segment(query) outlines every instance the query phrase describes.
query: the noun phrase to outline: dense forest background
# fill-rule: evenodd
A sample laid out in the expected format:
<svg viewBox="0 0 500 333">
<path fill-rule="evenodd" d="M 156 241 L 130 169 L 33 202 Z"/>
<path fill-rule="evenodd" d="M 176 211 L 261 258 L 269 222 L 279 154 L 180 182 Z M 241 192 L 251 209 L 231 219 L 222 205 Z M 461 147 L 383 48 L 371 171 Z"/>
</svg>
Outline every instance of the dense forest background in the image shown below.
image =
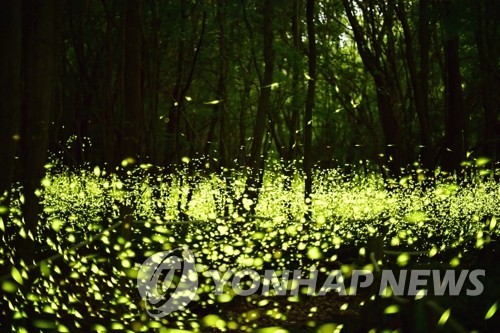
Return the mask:
<svg viewBox="0 0 500 333">
<path fill-rule="evenodd" d="M 457 298 L 460 311 L 452 313 L 471 327 L 497 328 L 493 322 L 481 323 L 496 315 L 498 292 L 498 189 L 500 148 L 500 0 L 0 0 L 0 239 L 1 317 L 0 326 L 52 328 L 58 321 L 73 329 L 105 324 L 113 318 L 113 330 L 131 323 L 144 327 L 129 314 L 141 316 L 138 304 L 133 267 L 146 254 L 144 243 L 156 250 L 186 244 L 214 251 L 201 259 L 210 264 L 220 244 L 219 258 L 234 262 L 250 253 L 262 263 L 284 265 L 318 263 L 325 252 L 324 263 L 335 263 L 340 244 L 345 241 L 347 250 L 339 251 L 340 263 L 362 256 L 376 267 L 390 245 L 393 267 L 405 267 L 410 259 L 408 250 L 417 249 L 415 264 L 424 256 L 441 270 L 445 262 L 456 268 L 470 247 L 479 268 L 492 268 L 484 298 L 468 303 Z M 415 188 L 407 190 L 407 171 L 418 174 Z M 111 312 L 91 290 L 100 290 L 113 307 Z M 326 169 L 328 181 L 322 184 L 314 171 Z M 450 316 L 450 308 L 440 311 L 438 326 Z M 74 278 L 75 263 L 84 265 L 81 277 Z M 410 322 L 420 319 L 420 308 L 413 307 Z M 258 201 L 264 202 L 263 217 L 256 210 Z M 246 316 L 245 308 L 228 305 Z M 465 255 L 461 268 L 471 268 Z M 372 317 L 382 326 L 382 314 Z M 209 314 L 199 307 L 199 318 Z M 62 258 L 61 270 L 53 263 Z M 118 280 L 119 289 L 108 282 Z"/>
<path fill-rule="evenodd" d="M 385 166 L 391 175 L 398 175 L 402 168 L 418 160 L 423 168 L 439 167 L 454 172 L 467 157 L 487 156 L 495 161 L 499 158 L 500 41 L 500 4 L 495 0 L 406 1 L 402 0 L 262 1 L 213 0 L 209 1 L 22 1 L 8 0 L 1 3 L 0 150 L 2 154 L 0 191 L 7 189 L 14 178 L 29 178 L 38 184 L 49 151 L 58 152 L 67 164 L 76 165 L 87 162 L 116 166 L 126 157 L 157 165 L 173 165 L 183 158 L 205 157 L 213 169 L 246 166 L 258 170 L 266 158 L 278 159 L 309 172 L 312 166 L 342 166 L 370 160 Z"/>
</svg>

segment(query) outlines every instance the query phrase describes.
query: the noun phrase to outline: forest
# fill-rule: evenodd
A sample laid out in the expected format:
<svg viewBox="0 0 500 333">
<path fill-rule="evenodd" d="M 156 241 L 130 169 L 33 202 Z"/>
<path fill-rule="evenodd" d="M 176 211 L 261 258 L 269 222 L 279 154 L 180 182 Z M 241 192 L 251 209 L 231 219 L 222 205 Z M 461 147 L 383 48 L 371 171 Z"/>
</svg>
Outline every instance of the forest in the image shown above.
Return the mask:
<svg viewBox="0 0 500 333">
<path fill-rule="evenodd" d="M 80 332 L 118 330 L 132 332 L 493 332 L 500 322 L 499 230 L 496 220 L 500 215 L 500 1 L 494 0 L 3 0 L 0 4 L 0 314 L 0 332 Z M 321 296 L 304 293 L 288 297 L 264 294 L 244 297 L 227 288 L 221 296 L 205 272 L 214 269 L 221 273 L 249 269 L 261 275 L 270 268 L 282 274 L 288 270 L 319 271 L 319 281 L 329 280 L 326 272 L 337 269 L 351 282 L 356 270 L 370 271 L 379 280 L 385 270 L 485 271 L 480 296 L 456 295 L 396 296 L 379 294 L 376 285 L 358 294 L 343 297 L 334 292 Z M 161 250 L 173 253 L 180 248 L 193 250 L 199 286 L 191 303 L 163 318 L 151 316 L 151 294 L 140 292 L 142 264 Z"/>
</svg>

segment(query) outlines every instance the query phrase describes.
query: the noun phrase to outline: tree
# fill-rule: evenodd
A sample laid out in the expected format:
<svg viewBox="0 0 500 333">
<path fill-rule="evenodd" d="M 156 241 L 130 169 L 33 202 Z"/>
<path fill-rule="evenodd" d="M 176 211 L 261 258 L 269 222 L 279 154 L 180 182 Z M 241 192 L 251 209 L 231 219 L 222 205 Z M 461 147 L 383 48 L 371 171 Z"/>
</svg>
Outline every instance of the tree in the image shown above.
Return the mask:
<svg viewBox="0 0 500 333">
<path fill-rule="evenodd" d="M 141 69 L 141 23 L 140 19 L 142 2 L 139 0 L 127 0 L 125 18 L 124 67 L 125 74 L 123 78 L 124 90 L 123 88 L 124 98 L 123 110 L 122 147 L 123 158 L 129 157 L 136 158 L 141 155 L 141 147 L 144 141 L 142 127 L 144 123 L 142 98 Z"/>
<path fill-rule="evenodd" d="M 443 33 L 444 35 L 443 42 L 445 65 L 444 76 L 445 98 L 445 131 L 444 144 L 442 148 L 442 163 L 443 169 L 450 172 L 457 171 L 461 168 L 461 162 L 465 159 L 464 140 L 465 131 L 464 120 L 463 97 L 462 93 L 459 56 L 459 35 L 457 31 L 457 24 L 459 24 L 457 15 L 458 5 L 455 1 L 447 0 L 442 5 L 442 20 L 444 29 Z"/>
<path fill-rule="evenodd" d="M 305 106 L 304 127 L 304 155 L 305 197 L 306 203 L 309 202 L 312 191 L 312 137 L 313 119 L 312 114 L 314 106 L 314 101 L 316 85 L 316 59 L 317 55 L 316 48 L 315 25 L 314 16 L 314 0 L 307 0 L 306 7 L 307 34 L 308 36 L 308 56 L 309 60 L 308 71 L 309 78 L 306 102 Z M 306 219 L 311 219 L 309 208 L 306 214 Z"/>
<path fill-rule="evenodd" d="M 142 93 L 141 72 L 142 68 L 141 59 L 141 25 L 140 16 L 142 3 L 138 0 L 127 0 L 126 6 L 125 17 L 124 63 L 123 90 L 123 106 L 122 127 L 120 133 L 122 138 L 120 151 L 121 155 L 120 158 L 131 158 L 134 160 L 145 157 L 141 153 L 144 142 L 142 127 L 144 123 Z M 134 209 L 127 205 L 122 205 L 120 213 L 121 217 L 124 221 L 121 226 L 121 236 L 127 240 L 130 238 L 131 232 L 132 216 Z"/>
<path fill-rule="evenodd" d="M 0 150 L 3 157 L 0 166 L 0 197 L 2 197 L 5 191 L 10 190 L 14 174 L 15 159 L 18 143 L 20 136 L 19 130 L 21 114 L 21 76 L 22 42 L 22 13 L 21 2 L 16 0 L 1 1 L 0 8 L 0 45 L 2 51 L 0 53 Z"/>
<path fill-rule="evenodd" d="M 203 151 L 205 156 L 209 156 L 210 152 L 210 148 L 216 137 L 215 131 L 217 123 L 219 123 L 219 136 L 218 149 L 219 155 L 218 159 L 221 167 L 225 168 L 229 166 L 228 154 L 227 119 L 228 98 L 227 91 L 228 67 L 227 42 L 226 29 L 227 21 L 225 12 L 227 4 L 222 0 L 216 0 L 215 18 L 218 24 L 218 39 L 217 41 L 219 57 L 217 86 L 216 87 L 213 109 L 206 143 Z"/>
<path fill-rule="evenodd" d="M 261 170 L 262 164 L 262 148 L 264 137 L 267 127 L 274 70 L 274 51 L 273 12 L 274 6 L 272 1 L 261 1 L 259 8 L 262 13 L 263 23 L 263 42 L 264 72 L 262 81 L 260 83 L 260 93 L 253 131 L 250 155 L 247 162 L 247 166 L 249 170 L 249 174 L 247 178 L 244 196 L 253 201 L 252 213 L 258 197 L 258 190 L 260 187 L 260 174 L 264 171 Z"/>
<path fill-rule="evenodd" d="M 432 169 L 440 155 L 440 163 L 457 165 L 458 157 L 447 156 L 453 145 L 462 145 L 460 156 L 467 150 L 495 158 L 498 154 L 498 69 L 498 25 L 495 20 L 498 6 L 493 0 L 435 2 L 428 0 L 347 0 L 310 3 L 300 0 L 267 4 L 261 0 L 243 1 L 241 6 L 222 0 L 208 2 L 176 0 L 164 1 L 68 1 L 62 7 L 62 51 L 56 55 L 61 74 L 60 103 L 48 146 L 51 151 L 63 150 L 65 159 L 77 165 L 84 162 L 103 163 L 113 167 L 125 157 L 141 157 L 169 167 L 178 163 L 184 155 L 192 160 L 201 155 L 212 166 L 231 167 L 237 164 L 248 166 L 258 185 L 265 154 L 282 159 L 285 169 L 300 167 L 303 155 L 306 174 L 318 160 L 325 166 L 358 165 L 360 160 L 380 160 L 390 176 L 399 176 L 402 168 L 419 159 L 422 167 Z M 6 160 L 14 160 L 16 113 L 2 112 L 2 135 Z M 14 47 L 4 48 L 2 76 L 17 76 L 14 35 L 3 30 L 4 40 Z M 23 83 L 12 78 L 13 85 L 5 85 L 2 107 L 15 109 L 16 89 Z M 1 181 L 3 189 L 8 188 L 12 164 L 6 163 Z M 463 4 L 463 11 L 446 14 L 445 7 L 453 7 Z M 3 27 L 9 27 L 14 16 L 3 19 Z M 271 6 L 275 17 L 264 15 Z M 307 11 L 312 5 L 315 13 L 312 18 Z M 462 112 L 451 105 L 461 105 Z"/>
<path fill-rule="evenodd" d="M 433 167 L 433 147 L 430 122 L 429 113 L 429 57 L 431 33 L 429 19 L 429 0 L 420 0 L 418 8 L 418 29 L 414 32 L 409 21 L 408 14 L 405 5 L 405 1 L 399 0 L 396 7 L 397 15 L 401 24 L 404 35 L 404 55 L 406 59 L 412 89 L 415 108 L 418 118 L 420 132 L 421 158 L 421 164 L 425 169 L 429 169 Z M 415 38 L 419 41 L 416 47 Z M 420 58 L 418 62 L 417 55 Z"/>
<path fill-rule="evenodd" d="M 171 93 L 169 97 L 169 110 L 167 128 L 167 139 L 166 160 L 167 164 L 177 163 L 182 156 L 181 145 L 182 130 L 181 123 L 182 119 L 186 120 L 185 107 L 185 101 L 186 95 L 192 84 L 196 68 L 202 49 L 203 41 L 205 33 L 206 21 L 206 12 L 203 11 L 201 20 L 197 20 L 195 8 L 196 9 L 198 3 L 192 6 L 188 9 L 184 0 L 179 0 L 179 18 L 180 20 L 177 37 L 177 55 L 175 67 L 174 82 Z M 186 30 L 189 17 L 195 26 L 201 21 L 201 26 L 199 36 L 194 30 L 189 34 Z M 188 129 L 191 124 L 187 124 Z M 192 47 L 193 44 L 197 46 Z"/>
<path fill-rule="evenodd" d="M 47 152 L 48 132 L 52 111 L 53 113 L 56 76 L 55 57 L 58 43 L 55 12 L 56 10 L 55 1 L 51 0 L 25 1 L 23 5 L 23 88 L 22 119 L 20 149 L 20 179 L 23 187 L 24 199 L 23 212 L 25 224 L 24 232 L 25 236 L 20 235 L 19 242 L 16 248 L 20 250 L 16 255 L 26 263 L 32 263 L 34 252 L 34 241 L 36 237 L 40 210 L 38 197 L 35 192 L 40 187 L 46 161 Z"/>
<path fill-rule="evenodd" d="M 291 58 L 293 63 L 292 68 L 293 71 L 292 76 L 292 85 L 291 90 L 292 92 L 291 115 L 289 123 L 289 137 L 288 152 L 286 158 L 286 162 L 288 163 L 287 170 L 291 170 L 292 167 L 298 154 L 299 140 L 298 132 L 300 116 L 301 100 L 299 91 L 300 87 L 300 83 L 299 81 L 302 75 L 301 70 L 300 62 L 297 56 Z M 301 37 L 301 28 L 300 13 L 301 1 L 299 0 L 292 1 L 293 6 L 292 15 L 292 34 L 294 55 L 300 55 Z"/>
<path fill-rule="evenodd" d="M 500 158 L 500 123 L 499 119 L 500 111 L 499 107 L 500 103 L 500 96 L 497 91 L 500 91 L 500 71 L 498 64 L 500 57 L 500 48 L 496 42 L 500 37 L 500 27 L 498 23 L 498 15 L 500 15 L 500 6 L 497 1 L 491 0 L 479 0 L 473 1 L 473 28 L 475 41 L 478 57 L 479 70 L 480 90 L 479 94 L 484 114 L 484 130 L 482 138 L 482 145 L 480 153 L 491 158 L 497 162 Z"/>
<path fill-rule="evenodd" d="M 392 177 L 400 175 L 401 169 L 407 162 L 405 151 L 405 145 L 401 131 L 401 122 L 398 107 L 400 95 L 398 89 L 399 79 L 395 63 L 395 42 L 393 33 L 394 23 L 394 1 L 375 3 L 371 1 L 367 3 L 358 1 L 344 0 L 342 2 L 346 10 L 346 14 L 353 31 L 355 41 L 358 47 L 358 51 L 365 67 L 372 76 L 375 84 L 377 105 L 385 143 L 385 156 L 384 163 L 389 167 L 389 172 Z M 364 30 L 357 13 L 357 9 L 361 10 L 363 17 L 363 22 L 367 25 Z M 379 17 L 375 17 L 378 11 L 383 18 L 383 22 L 379 22 Z"/>
</svg>

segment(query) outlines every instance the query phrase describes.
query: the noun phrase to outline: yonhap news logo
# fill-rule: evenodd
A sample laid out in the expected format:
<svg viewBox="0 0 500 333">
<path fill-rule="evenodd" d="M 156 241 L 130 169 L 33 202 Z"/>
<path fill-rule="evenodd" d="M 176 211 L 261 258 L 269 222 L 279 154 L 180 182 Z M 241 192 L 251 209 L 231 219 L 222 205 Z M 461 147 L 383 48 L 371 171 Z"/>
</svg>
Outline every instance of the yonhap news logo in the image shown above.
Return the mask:
<svg viewBox="0 0 500 333">
<path fill-rule="evenodd" d="M 329 292 L 335 292 L 342 296 L 347 295 L 355 295 L 361 288 L 372 288 L 377 276 L 376 292 L 380 295 L 387 295 L 388 291 L 396 296 L 408 296 L 421 297 L 425 295 L 441 296 L 446 295 L 455 296 L 461 294 L 464 289 L 467 296 L 478 296 L 485 290 L 480 278 L 485 276 L 485 270 L 455 270 L 407 269 L 395 270 L 385 269 L 376 274 L 369 270 L 353 270 L 348 274 L 343 274 L 341 270 L 333 270 L 326 273 L 326 279 L 319 280 L 319 270 L 265 270 L 263 274 L 251 269 L 243 270 L 229 270 L 222 272 L 211 270 L 198 272 L 214 281 L 214 295 L 222 295 L 229 287 L 235 295 L 244 296 L 259 294 L 266 296 L 294 296 L 301 292 L 309 295 L 322 296 Z M 198 288 L 198 273 L 195 267 L 195 256 L 186 246 L 169 251 L 157 252 L 143 262 L 139 270 L 137 278 L 137 286 L 140 294 L 145 303 L 148 314 L 158 319 L 185 307 L 195 298 Z"/>
<path fill-rule="evenodd" d="M 142 298 L 146 303 L 146 310 L 150 316 L 157 318 L 161 318 L 188 305 L 195 298 L 198 287 L 198 277 L 195 267 L 195 258 L 192 252 L 186 247 L 182 248 L 177 248 L 171 251 L 163 251 L 154 254 L 144 261 L 139 270 L 137 277 L 137 287 Z M 175 274 L 180 272 L 180 276 Z"/>
</svg>

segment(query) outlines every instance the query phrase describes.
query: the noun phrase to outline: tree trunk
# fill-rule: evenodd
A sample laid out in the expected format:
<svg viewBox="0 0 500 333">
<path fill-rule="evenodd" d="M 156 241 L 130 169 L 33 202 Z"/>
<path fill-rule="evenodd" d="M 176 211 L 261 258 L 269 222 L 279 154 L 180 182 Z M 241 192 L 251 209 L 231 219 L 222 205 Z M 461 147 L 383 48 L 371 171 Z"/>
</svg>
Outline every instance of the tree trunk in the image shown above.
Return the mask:
<svg viewBox="0 0 500 333">
<path fill-rule="evenodd" d="M 115 52 L 121 55 L 121 51 L 116 52 L 113 41 L 114 32 L 116 24 L 116 15 L 114 6 L 110 6 L 106 0 L 102 1 L 106 15 L 105 44 L 103 61 L 105 77 L 103 84 L 102 82 L 103 91 L 102 130 L 101 128 L 102 142 L 102 151 L 101 158 L 112 166 L 116 166 L 124 156 L 118 156 L 118 151 L 121 155 L 120 147 L 116 148 L 116 139 L 115 134 L 116 130 L 114 116 L 116 111 L 115 92 L 115 78 L 120 74 L 116 71 L 122 71 L 121 66 L 116 66 L 115 61 Z"/>
<path fill-rule="evenodd" d="M 376 97 L 382 128 L 384 134 L 385 146 L 384 152 L 385 156 L 384 162 L 389 170 L 389 177 L 398 177 L 401 173 L 401 168 L 403 164 L 402 143 L 400 125 L 396 114 L 395 105 L 392 100 L 391 90 L 386 78 L 379 74 L 375 73 L 375 82 L 377 89 Z"/>
<path fill-rule="evenodd" d="M 21 1 L 15 0 L 7 0 L 0 3 L 0 41 L 1 45 L 0 60 L 0 149 L 2 156 L 2 161 L 0 164 L 0 198 L 3 196 L 4 192 L 10 190 L 15 168 L 15 158 L 18 142 L 20 138 L 21 96 L 21 72 L 22 38 L 21 23 L 22 25 L 22 14 Z"/>
<path fill-rule="evenodd" d="M 142 157 L 141 150 L 141 145 L 143 144 L 142 125 L 144 120 L 143 113 L 143 107 L 141 89 L 141 24 L 140 20 L 141 4 L 141 0 L 127 0 L 125 18 L 125 28 L 124 51 L 123 99 L 124 103 L 123 107 L 122 140 L 121 154 L 120 159 L 129 158 L 136 160 Z M 123 222 L 121 226 L 120 234 L 125 240 L 129 240 L 131 236 L 132 215 L 134 211 L 134 207 L 124 204 L 120 209 L 120 217 Z M 123 170 L 123 177 L 125 178 L 125 170 Z"/>
<path fill-rule="evenodd" d="M 292 88 L 291 115 L 288 128 L 289 132 L 289 141 L 287 149 L 285 149 L 285 163 L 283 171 L 285 176 L 283 187 L 285 191 L 290 191 L 292 187 L 293 174 L 294 174 L 296 161 L 295 161 L 299 151 L 299 132 L 300 112 L 302 107 L 301 98 L 299 98 L 300 80 L 302 74 L 301 72 L 300 61 L 294 58 L 292 60 Z M 300 54 L 301 33 L 300 35 L 300 10 L 301 0 L 295 0 L 291 2 L 293 7 L 291 18 L 293 45 L 293 50 Z M 294 219 L 291 209 L 291 202 L 288 201 L 285 203 L 287 215 L 290 220 Z"/>
<path fill-rule="evenodd" d="M 308 87 L 305 107 L 304 126 L 304 164 L 305 190 L 304 192 L 307 208 L 305 216 L 306 220 L 311 220 L 310 202 L 310 198 L 312 190 L 312 126 L 312 114 L 314 106 L 314 101 L 316 81 L 316 42 L 314 22 L 314 0 L 307 0 L 306 7 L 307 34 L 308 36 L 308 50 L 309 62 L 308 66 L 309 76 Z"/>
<path fill-rule="evenodd" d="M 213 105 L 213 111 L 208 132 L 207 139 L 203 152 L 205 157 L 209 157 L 215 138 L 215 132 L 217 121 L 219 124 L 219 141 L 218 145 L 219 153 L 219 163 L 221 168 L 228 167 L 227 152 L 227 148 L 226 144 L 227 140 L 226 124 L 227 86 L 226 82 L 227 72 L 227 61 L 223 14 L 219 13 L 222 11 L 219 7 L 217 15 L 219 23 L 219 61 L 219 74 L 215 97 L 215 100 L 219 100 L 219 103 Z M 222 6 L 222 3 L 218 3 L 218 6 Z"/>
<path fill-rule="evenodd" d="M 258 190 L 261 185 L 259 179 L 260 179 L 262 160 L 262 146 L 265 132 L 267 128 L 268 115 L 270 106 L 271 86 L 273 80 L 274 68 L 274 34 L 272 25 L 273 13 L 273 1 L 263 1 L 262 9 L 263 23 L 263 44 L 264 66 L 264 73 L 262 82 L 253 132 L 253 139 L 250 152 L 250 156 L 247 163 L 250 173 L 247 178 L 244 196 L 253 201 L 250 213 L 253 213 L 258 200 Z"/>
<path fill-rule="evenodd" d="M 123 108 L 122 149 L 120 158 L 126 158 L 130 157 L 137 159 L 141 154 L 141 147 L 143 140 L 142 124 L 144 119 L 143 114 L 143 106 L 141 92 L 141 24 L 140 20 L 141 4 L 141 0 L 127 0 L 126 8 L 125 29 L 124 58 L 124 89 Z"/>
<path fill-rule="evenodd" d="M 404 52 L 406 59 L 413 93 L 415 108 L 418 118 L 420 130 L 421 160 L 422 166 L 426 169 L 432 169 L 432 148 L 430 124 L 429 117 L 428 94 L 429 58 L 429 37 L 430 32 L 427 11 L 427 0 L 421 0 L 419 4 L 419 13 L 418 32 L 420 51 L 420 63 L 418 64 L 415 58 L 416 50 L 414 46 L 414 42 L 412 32 L 409 25 L 406 11 L 404 5 L 404 1 L 400 0 L 397 7 L 397 14 L 403 28 L 405 47 Z"/>
<path fill-rule="evenodd" d="M 299 97 L 299 81 L 302 74 L 300 70 L 300 63 L 298 59 L 293 59 L 292 90 L 293 95 L 291 104 L 292 112 L 289 129 L 290 134 L 287 158 L 288 166 L 287 164 L 287 169 L 291 171 L 298 151 L 299 143 L 298 132 L 300 116 L 301 103 Z M 301 40 L 300 29 L 300 0 L 294 0 L 293 4 L 292 27 L 293 47 L 296 52 L 300 52 L 300 44 Z"/>
<path fill-rule="evenodd" d="M 420 0 L 419 5 L 419 14 L 418 29 L 420 49 L 420 70 L 418 74 L 418 81 L 420 105 L 419 121 L 421 130 L 421 141 L 424 146 L 422 150 L 422 162 L 423 166 L 430 169 L 435 167 L 433 156 L 435 151 L 432 140 L 432 129 L 429 116 L 429 86 L 430 64 L 430 59 L 429 55 L 430 49 L 431 34 L 429 18 L 429 0 Z"/>
<path fill-rule="evenodd" d="M 53 107 L 55 80 L 55 51 L 56 47 L 55 28 L 55 1 L 50 0 L 26 1 L 23 4 L 23 65 L 24 83 L 22 113 L 22 123 L 20 153 L 21 173 L 20 177 L 25 199 L 23 210 L 26 237 L 20 236 L 16 249 L 20 250 L 18 257 L 28 264 L 32 262 L 34 253 L 34 244 L 38 222 L 38 216 L 40 212 L 39 199 L 35 192 L 40 187 L 40 183 L 44 173 L 44 165 L 46 161 L 46 152 L 50 120 Z"/>
<path fill-rule="evenodd" d="M 444 14 L 443 19 L 445 38 L 444 37 L 445 79 L 445 133 L 444 144 L 442 148 L 442 165 L 443 169 L 449 172 L 459 171 L 461 163 L 465 158 L 464 147 L 464 122 L 463 99 L 460 74 L 459 53 L 459 37 L 456 31 L 452 27 L 451 20 L 458 18 L 453 18 L 455 8 L 451 7 L 455 5 L 449 1 L 444 3 Z"/>
<path fill-rule="evenodd" d="M 384 55 L 379 40 L 367 40 L 374 37 L 366 37 L 358 19 L 354 6 L 349 0 L 342 0 L 350 24 L 353 30 L 354 35 L 354 39 L 357 45 L 358 51 L 366 68 L 373 78 L 375 83 L 377 103 L 385 143 L 384 152 L 386 157 L 382 160 L 389 170 L 389 177 L 397 177 L 401 172 L 401 166 L 407 162 L 404 158 L 402 137 L 399 118 L 396 106 L 397 91 L 391 82 L 394 78 L 389 77 L 390 68 L 389 70 L 386 63 L 395 59 L 380 60 L 387 56 Z M 370 49 L 369 45 L 373 45 L 373 50 Z M 392 28 L 392 26 L 386 27 L 386 29 Z M 376 29 L 376 27 L 371 27 L 371 29 Z"/>
<path fill-rule="evenodd" d="M 494 0 L 479 0 L 475 1 L 474 8 L 476 20 L 474 28 L 475 38 L 480 70 L 481 97 L 481 101 L 484 112 L 484 130 L 482 146 L 479 153 L 489 157 L 496 161 L 500 161 L 500 123 L 499 118 L 500 106 L 500 70 L 498 69 L 497 62 L 500 56 L 498 43 L 495 38 L 499 35 L 500 30 L 497 23 L 500 7 Z"/>
</svg>

